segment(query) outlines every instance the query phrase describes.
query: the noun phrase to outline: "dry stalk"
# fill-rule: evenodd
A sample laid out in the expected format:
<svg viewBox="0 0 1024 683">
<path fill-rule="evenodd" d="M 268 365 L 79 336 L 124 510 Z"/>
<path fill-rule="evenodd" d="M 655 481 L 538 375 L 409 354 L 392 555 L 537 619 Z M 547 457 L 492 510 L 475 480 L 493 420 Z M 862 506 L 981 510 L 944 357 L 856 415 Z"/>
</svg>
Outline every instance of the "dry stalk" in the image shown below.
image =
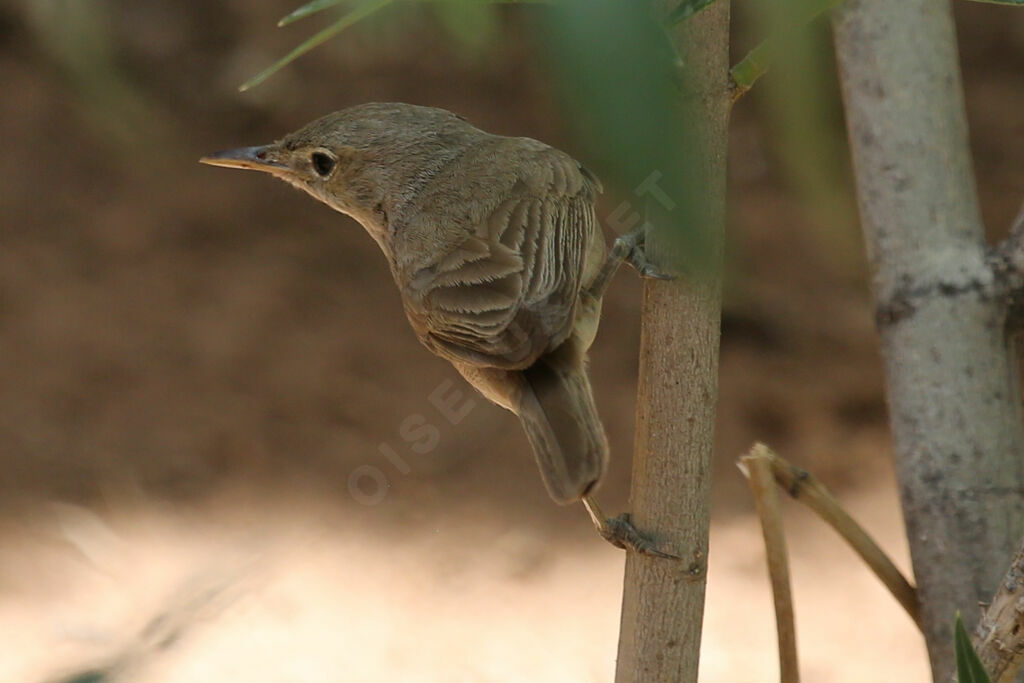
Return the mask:
<svg viewBox="0 0 1024 683">
<path fill-rule="evenodd" d="M 838 533 L 863 560 L 903 607 L 914 622 L 920 626 L 917 594 L 915 588 L 867 533 L 842 507 L 829 490 L 812 474 L 791 464 L 763 444 L 756 444 L 751 452 L 759 451 L 769 463 L 776 482 L 796 500 L 804 504 Z"/>
<path fill-rule="evenodd" d="M 772 452 L 761 444 L 756 444 L 747 455 L 740 457 L 739 466 L 748 480 L 762 528 L 775 608 L 780 666 L 780 682 L 785 683 L 799 683 L 799 677 L 794 614 L 786 545 L 779 501 L 774 482 L 771 460 Z"/>
</svg>

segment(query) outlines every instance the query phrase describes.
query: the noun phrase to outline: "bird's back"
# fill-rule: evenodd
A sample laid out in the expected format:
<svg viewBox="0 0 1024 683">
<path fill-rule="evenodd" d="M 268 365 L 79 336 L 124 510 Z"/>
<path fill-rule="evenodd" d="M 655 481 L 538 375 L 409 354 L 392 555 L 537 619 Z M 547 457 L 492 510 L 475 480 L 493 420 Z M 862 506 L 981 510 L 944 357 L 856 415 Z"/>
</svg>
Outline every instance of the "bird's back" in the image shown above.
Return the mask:
<svg viewBox="0 0 1024 683">
<path fill-rule="evenodd" d="M 451 359 L 492 367 L 523 368 L 565 340 L 572 326 L 578 292 L 586 283 L 589 263 L 604 255 L 603 242 L 592 208 L 600 185 L 570 156 L 535 140 L 486 135 L 430 180 L 397 217 L 393 233 L 394 268 L 408 315 L 420 339 L 435 352 Z"/>
</svg>

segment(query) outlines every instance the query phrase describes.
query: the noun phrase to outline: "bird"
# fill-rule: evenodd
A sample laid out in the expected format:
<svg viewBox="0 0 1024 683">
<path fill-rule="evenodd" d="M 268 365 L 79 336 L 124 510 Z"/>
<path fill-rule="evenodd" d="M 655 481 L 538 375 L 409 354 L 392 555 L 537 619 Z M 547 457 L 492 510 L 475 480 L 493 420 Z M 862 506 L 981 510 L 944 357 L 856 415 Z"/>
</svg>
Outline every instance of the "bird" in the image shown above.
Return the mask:
<svg viewBox="0 0 1024 683">
<path fill-rule="evenodd" d="M 328 114 L 270 144 L 232 149 L 201 157 L 202 164 L 267 172 L 359 222 L 385 255 L 406 315 L 418 340 L 430 351 L 449 362 L 484 397 L 520 417 L 548 493 L 557 504 L 583 503 L 599 535 L 618 547 L 657 557 L 673 557 L 637 531 L 627 514 L 605 518 L 593 494 L 606 471 L 610 452 L 587 372 L 587 354 L 598 330 L 602 299 L 613 274 L 626 261 L 646 277 L 667 278 L 644 254 L 643 227 L 618 237 L 609 250 L 594 211 L 602 186 L 596 175 L 566 153 L 535 139 L 492 134 L 472 126 L 465 118 L 443 109 L 399 103 L 365 103 Z"/>
</svg>

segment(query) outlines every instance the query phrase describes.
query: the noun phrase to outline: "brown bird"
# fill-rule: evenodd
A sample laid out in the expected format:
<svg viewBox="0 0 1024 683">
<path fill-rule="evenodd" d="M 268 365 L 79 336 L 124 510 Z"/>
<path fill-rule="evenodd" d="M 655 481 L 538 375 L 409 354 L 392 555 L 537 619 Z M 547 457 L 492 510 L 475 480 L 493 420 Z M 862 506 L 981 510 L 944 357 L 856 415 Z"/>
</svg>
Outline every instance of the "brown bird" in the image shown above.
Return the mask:
<svg viewBox="0 0 1024 683">
<path fill-rule="evenodd" d="M 602 186 L 596 176 L 565 153 L 533 139 L 488 134 L 446 110 L 396 103 L 373 103 L 334 112 L 269 145 L 229 150 L 202 158 L 202 163 L 269 172 L 359 222 L 382 249 L 400 292 L 405 312 L 419 340 L 435 354 L 446 359 L 486 398 L 516 414 L 522 421 L 550 496 L 560 505 L 582 500 L 601 535 L 617 546 L 666 557 L 634 529 L 626 515 L 606 520 L 591 496 L 607 466 L 608 448 L 586 371 L 587 353 L 597 331 L 603 294 L 618 265 L 627 260 L 646 276 L 664 277 L 643 258 L 642 231 L 619 237 L 608 252 L 593 207 Z"/>
</svg>

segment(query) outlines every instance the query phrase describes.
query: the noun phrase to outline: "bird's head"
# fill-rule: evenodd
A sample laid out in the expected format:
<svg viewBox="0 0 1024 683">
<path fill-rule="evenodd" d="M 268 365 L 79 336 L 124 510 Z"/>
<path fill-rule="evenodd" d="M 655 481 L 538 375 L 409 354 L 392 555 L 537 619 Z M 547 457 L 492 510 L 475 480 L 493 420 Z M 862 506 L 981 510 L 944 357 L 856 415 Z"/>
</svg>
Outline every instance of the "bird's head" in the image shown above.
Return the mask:
<svg viewBox="0 0 1024 683">
<path fill-rule="evenodd" d="M 454 158 L 478 131 L 453 114 L 444 110 L 396 103 L 361 105 L 333 113 L 315 121 L 271 144 L 227 150 L 203 157 L 200 161 L 205 164 L 266 172 L 293 185 L 332 207 L 355 218 L 376 237 L 386 228 L 390 210 L 403 202 L 418 189 L 417 182 Z"/>
</svg>

